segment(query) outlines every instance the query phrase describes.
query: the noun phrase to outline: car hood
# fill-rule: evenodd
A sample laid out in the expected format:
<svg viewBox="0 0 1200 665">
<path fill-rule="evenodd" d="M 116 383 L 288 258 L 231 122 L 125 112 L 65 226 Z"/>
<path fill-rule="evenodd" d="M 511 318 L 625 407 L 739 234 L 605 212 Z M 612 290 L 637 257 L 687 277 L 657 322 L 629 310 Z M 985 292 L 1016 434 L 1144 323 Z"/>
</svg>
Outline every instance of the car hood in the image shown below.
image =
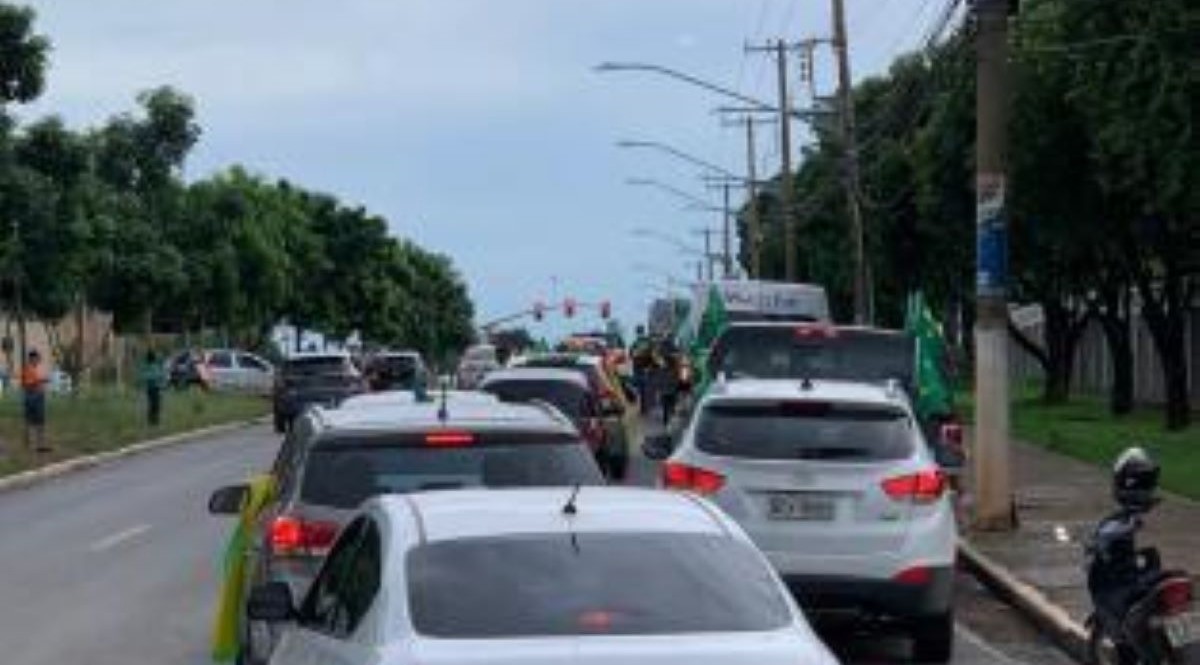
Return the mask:
<svg viewBox="0 0 1200 665">
<path fill-rule="evenodd" d="M 415 663 L 421 665 L 746 665 L 837 665 L 837 661 L 826 648 L 807 628 L 798 628 L 773 632 L 670 635 L 658 636 L 609 636 L 533 639 L 461 640 L 419 640 L 412 647 L 397 651 L 381 661 L 386 664 Z"/>
</svg>

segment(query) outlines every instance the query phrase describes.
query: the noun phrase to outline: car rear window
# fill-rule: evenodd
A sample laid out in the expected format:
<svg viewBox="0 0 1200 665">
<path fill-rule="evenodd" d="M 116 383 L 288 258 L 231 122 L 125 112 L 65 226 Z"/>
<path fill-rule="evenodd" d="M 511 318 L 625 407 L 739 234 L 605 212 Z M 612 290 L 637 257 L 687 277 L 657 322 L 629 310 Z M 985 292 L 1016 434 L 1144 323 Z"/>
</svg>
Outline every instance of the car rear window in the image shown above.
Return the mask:
<svg viewBox="0 0 1200 665">
<path fill-rule="evenodd" d="M 914 444 L 914 424 L 905 412 L 889 407 L 803 401 L 797 402 L 743 403 L 718 403 L 707 406 L 700 416 L 695 437 L 697 448 L 713 455 L 759 459 L 861 462 L 896 460 L 911 456 Z"/>
<path fill-rule="evenodd" d="M 695 534 L 637 534 L 558 533 L 508 537 L 471 538 L 428 543 L 413 549 L 407 557 L 410 609 L 414 626 L 420 634 L 441 638 L 494 638 L 592 635 L 650 635 L 714 632 L 766 631 L 781 628 L 791 621 L 790 610 L 766 564 L 750 546 L 726 536 Z M 586 512 L 586 494 L 581 501 L 580 512 Z"/>
<path fill-rule="evenodd" d="M 730 328 L 715 343 L 709 366 L 717 373 L 724 373 L 730 377 L 834 379 L 862 381 L 883 381 L 895 378 L 910 387 L 915 366 L 915 344 L 911 336 L 884 331 L 854 330 L 839 330 L 831 336 L 822 335 L 819 328 L 774 326 L 762 328 Z"/>
<path fill-rule="evenodd" d="M 588 392 L 579 386 L 564 381 L 522 380 L 498 380 L 487 383 L 481 390 L 494 395 L 502 401 L 509 402 L 527 402 L 533 400 L 542 400 L 551 404 L 569 418 L 576 422 L 593 415 Z"/>
<path fill-rule="evenodd" d="M 457 448 L 438 448 L 419 445 L 377 443 L 363 444 L 340 442 L 335 439 L 322 442 L 314 447 L 305 461 L 301 497 L 305 503 L 351 510 L 370 497 L 385 494 L 469 487 L 488 487 L 493 488 L 586 485 L 601 485 L 604 479 L 586 445 L 573 439 L 555 443 L 533 443 L 515 442 L 511 445 L 490 444 Z"/>
<path fill-rule="evenodd" d="M 346 358 L 338 357 L 314 357 L 310 358 L 295 358 L 287 360 L 284 366 L 285 373 L 292 376 L 336 375 L 349 374 L 353 372 L 352 366 Z"/>
</svg>

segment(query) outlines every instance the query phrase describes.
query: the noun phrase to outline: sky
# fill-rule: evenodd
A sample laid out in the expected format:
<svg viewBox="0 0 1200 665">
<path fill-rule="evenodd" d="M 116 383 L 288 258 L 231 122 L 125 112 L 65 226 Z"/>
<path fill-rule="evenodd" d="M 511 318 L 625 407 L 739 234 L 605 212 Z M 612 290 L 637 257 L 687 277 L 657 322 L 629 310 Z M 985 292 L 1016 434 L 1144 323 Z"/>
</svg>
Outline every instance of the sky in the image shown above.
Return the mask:
<svg viewBox="0 0 1200 665">
<path fill-rule="evenodd" d="M 675 81 L 645 73 L 598 73 L 592 68 L 603 61 L 637 61 L 672 67 L 771 102 L 776 94 L 772 62 L 761 54 L 744 54 L 743 45 L 783 36 L 791 40 L 830 35 L 830 2 L 818 0 L 215 0 L 27 0 L 38 12 L 37 29 L 54 43 L 46 95 L 19 113 L 25 119 L 56 113 L 78 128 L 96 125 L 115 114 L 134 110 L 137 92 L 167 83 L 194 97 L 203 134 L 185 172 L 193 180 L 238 163 L 271 178 L 282 177 L 387 217 L 393 233 L 451 257 L 469 285 L 480 323 L 542 302 L 611 300 L 617 316 L 629 324 L 645 318 L 647 303 L 667 286 L 666 275 L 689 280 L 696 270 L 669 242 L 635 235 L 634 228 L 647 228 L 698 245 L 694 229 L 720 226 L 719 214 L 685 210 L 681 200 L 656 188 L 629 186 L 629 178 L 654 178 L 719 204 L 718 194 L 706 190 L 696 166 L 656 151 L 615 147 L 616 140 L 652 140 L 668 144 L 742 174 L 746 168 L 744 133 L 724 127 L 712 110 L 728 100 Z M 883 71 L 894 56 L 916 46 L 948 0 L 846 0 L 854 79 Z M 758 143 L 760 175 L 778 169 L 779 143 L 773 130 L 762 126 Z M 555 316 L 531 327 L 537 335 L 598 326 L 595 314 L 566 322 Z M 816 60 L 819 94 L 832 93 L 833 62 L 826 48 Z"/>
</svg>

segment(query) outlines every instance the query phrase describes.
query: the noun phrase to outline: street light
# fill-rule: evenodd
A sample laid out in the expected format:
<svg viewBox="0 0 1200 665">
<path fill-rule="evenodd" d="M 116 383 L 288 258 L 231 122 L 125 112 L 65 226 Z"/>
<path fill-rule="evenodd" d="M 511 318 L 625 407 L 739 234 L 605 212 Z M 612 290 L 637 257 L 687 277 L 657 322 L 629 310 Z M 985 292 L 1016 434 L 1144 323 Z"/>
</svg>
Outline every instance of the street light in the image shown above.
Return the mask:
<svg viewBox="0 0 1200 665">
<path fill-rule="evenodd" d="M 761 111 L 780 112 L 779 107 L 742 94 L 725 87 L 667 67 L 648 63 L 632 62 L 604 62 L 594 67 L 595 71 L 602 73 L 636 71 L 660 74 L 707 90 L 739 101 Z M 797 116 L 796 111 L 790 111 L 791 115 Z"/>
<path fill-rule="evenodd" d="M 631 234 L 635 237 L 654 239 L 670 244 L 680 251 L 680 253 L 696 257 L 704 258 L 703 250 L 689 245 L 675 236 L 649 228 L 639 227 L 631 230 Z"/>
<path fill-rule="evenodd" d="M 622 148 L 644 148 L 657 150 L 666 153 L 710 171 L 717 173 L 726 178 L 743 183 L 746 179 L 720 166 L 679 149 L 668 144 L 656 141 L 640 140 L 620 140 L 616 142 L 616 146 Z"/>
<path fill-rule="evenodd" d="M 687 210 L 707 210 L 720 211 L 721 209 L 698 197 L 682 189 L 664 182 L 651 178 L 638 177 L 626 179 L 626 184 L 634 186 L 652 187 L 669 193 L 688 202 Z"/>
</svg>

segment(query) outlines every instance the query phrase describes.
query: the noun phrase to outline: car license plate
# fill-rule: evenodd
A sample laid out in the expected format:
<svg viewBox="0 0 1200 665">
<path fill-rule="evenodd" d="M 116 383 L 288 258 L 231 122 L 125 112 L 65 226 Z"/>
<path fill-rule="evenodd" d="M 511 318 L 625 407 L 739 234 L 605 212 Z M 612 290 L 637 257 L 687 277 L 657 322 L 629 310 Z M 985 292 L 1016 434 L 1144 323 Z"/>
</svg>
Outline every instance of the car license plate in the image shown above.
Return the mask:
<svg viewBox="0 0 1200 665">
<path fill-rule="evenodd" d="M 773 520 L 788 521 L 832 521 L 834 517 L 835 503 L 831 497 L 810 494 L 794 493 L 773 493 L 768 495 L 768 517 Z"/>
<path fill-rule="evenodd" d="M 1163 620 L 1163 625 L 1167 635 L 1168 641 L 1172 647 L 1176 648 L 1191 644 L 1195 642 L 1200 642 L 1200 612 L 1188 612 L 1179 615 L 1168 617 Z"/>
</svg>

